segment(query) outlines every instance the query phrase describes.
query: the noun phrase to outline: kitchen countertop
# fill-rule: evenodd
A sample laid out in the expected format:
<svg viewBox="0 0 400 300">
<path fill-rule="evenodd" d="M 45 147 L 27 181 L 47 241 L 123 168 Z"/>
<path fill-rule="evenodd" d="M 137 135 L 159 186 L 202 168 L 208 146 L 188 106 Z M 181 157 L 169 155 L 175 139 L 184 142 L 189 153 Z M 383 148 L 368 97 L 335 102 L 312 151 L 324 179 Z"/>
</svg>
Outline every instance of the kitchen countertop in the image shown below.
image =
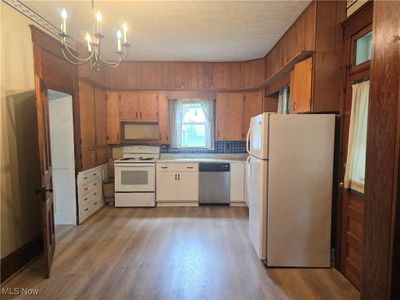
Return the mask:
<svg viewBox="0 0 400 300">
<path fill-rule="evenodd" d="M 173 158 L 160 159 L 156 162 L 158 163 L 189 163 L 212 162 L 230 163 L 231 162 L 244 162 L 245 158 L 240 157 L 242 158 L 228 158 L 224 159 L 220 158 Z"/>
</svg>

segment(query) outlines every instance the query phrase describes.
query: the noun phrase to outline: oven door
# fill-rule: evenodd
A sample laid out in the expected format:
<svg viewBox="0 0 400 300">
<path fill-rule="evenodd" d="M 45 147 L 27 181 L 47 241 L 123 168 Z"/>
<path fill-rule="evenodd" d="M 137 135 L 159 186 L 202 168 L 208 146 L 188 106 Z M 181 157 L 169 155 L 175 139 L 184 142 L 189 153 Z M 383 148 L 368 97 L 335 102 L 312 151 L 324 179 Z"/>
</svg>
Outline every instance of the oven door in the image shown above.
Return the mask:
<svg viewBox="0 0 400 300">
<path fill-rule="evenodd" d="M 135 164 L 129 163 L 119 163 L 115 165 L 115 192 L 155 192 L 155 164 L 151 164 L 139 163 Z"/>
</svg>

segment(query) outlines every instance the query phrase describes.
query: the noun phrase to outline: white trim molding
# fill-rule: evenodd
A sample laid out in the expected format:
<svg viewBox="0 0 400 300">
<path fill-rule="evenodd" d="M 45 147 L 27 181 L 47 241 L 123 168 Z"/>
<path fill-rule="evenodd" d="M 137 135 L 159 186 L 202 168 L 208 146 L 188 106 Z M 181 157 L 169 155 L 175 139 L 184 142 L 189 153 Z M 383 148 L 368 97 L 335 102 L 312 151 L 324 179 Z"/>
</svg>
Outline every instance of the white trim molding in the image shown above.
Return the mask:
<svg viewBox="0 0 400 300">
<path fill-rule="evenodd" d="M 61 32 L 62 33 L 60 29 L 45 18 L 24 3 L 18 0 L 1 0 L 25 16 L 50 33 L 59 40 Z M 76 49 L 76 42 L 72 37 L 67 37 L 67 41 L 68 45 L 74 49 Z"/>
</svg>

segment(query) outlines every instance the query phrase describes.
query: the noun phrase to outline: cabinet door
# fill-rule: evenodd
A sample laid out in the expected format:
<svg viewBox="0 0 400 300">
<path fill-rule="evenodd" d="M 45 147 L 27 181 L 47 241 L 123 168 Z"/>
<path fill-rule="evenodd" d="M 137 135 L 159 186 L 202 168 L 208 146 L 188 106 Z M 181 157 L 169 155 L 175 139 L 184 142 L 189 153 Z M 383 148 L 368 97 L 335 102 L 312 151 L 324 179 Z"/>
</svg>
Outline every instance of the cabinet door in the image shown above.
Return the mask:
<svg viewBox="0 0 400 300">
<path fill-rule="evenodd" d="M 198 172 L 157 172 L 157 201 L 160 202 L 166 201 L 171 202 L 193 202 L 198 201 L 198 184 L 199 180 L 198 176 Z"/>
<path fill-rule="evenodd" d="M 107 94 L 107 109 L 106 107 L 107 115 L 107 143 L 110 144 L 119 144 L 120 142 L 120 128 L 119 107 L 118 92 L 114 92 L 108 91 Z"/>
<path fill-rule="evenodd" d="M 94 95 L 94 88 L 89 84 L 83 81 L 79 81 L 79 97 L 80 119 L 81 143 L 81 147 L 84 149 L 95 146 L 95 118 Z"/>
<path fill-rule="evenodd" d="M 306 112 L 311 111 L 311 105 L 312 83 L 312 57 L 311 57 L 296 64 L 292 72 L 291 77 L 290 104 L 290 111 L 295 113 Z"/>
<path fill-rule="evenodd" d="M 230 201 L 233 202 L 244 202 L 245 200 L 245 163 L 243 162 L 231 162 L 230 165 Z"/>
<path fill-rule="evenodd" d="M 199 179 L 199 173 L 197 172 L 179 172 L 178 175 L 179 188 L 178 195 L 178 200 L 187 201 L 198 201 Z"/>
<path fill-rule="evenodd" d="M 216 140 L 221 141 L 238 141 L 242 140 L 242 131 L 243 99 L 243 93 L 218 93 L 216 100 Z"/>
<path fill-rule="evenodd" d="M 96 164 L 97 166 L 100 165 L 107 163 L 109 158 L 109 146 L 105 145 L 107 146 L 102 146 L 96 147 Z"/>
<path fill-rule="evenodd" d="M 242 139 L 245 140 L 250 125 L 250 121 L 251 117 L 258 115 L 262 113 L 262 100 L 263 95 L 261 90 L 256 92 L 252 92 L 244 93 L 243 116 L 243 132 Z"/>
<path fill-rule="evenodd" d="M 158 96 L 158 119 L 160 135 L 160 143 L 163 144 L 168 144 L 169 142 L 169 119 L 168 100 L 167 95 L 164 93 L 159 93 Z"/>
<path fill-rule="evenodd" d="M 139 103 L 140 93 L 130 92 L 120 92 L 119 95 L 119 108 L 120 120 L 123 121 L 135 121 L 139 120 Z"/>
<path fill-rule="evenodd" d="M 177 173 L 175 172 L 158 172 L 157 175 L 157 185 L 156 189 L 157 197 L 157 202 L 160 201 L 170 201 L 170 202 L 174 201 L 174 202 L 178 200 L 179 196 L 179 191 L 180 189 L 177 178 Z"/>
<path fill-rule="evenodd" d="M 95 124 L 96 146 L 103 146 L 107 145 L 107 125 L 106 92 L 104 89 L 95 88 L 94 93 L 95 91 Z"/>
<path fill-rule="evenodd" d="M 96 152 L 94 148 L 87 148 L 81 150 L 82 160 L 81 158 L 82 167 L 82 171 L 93 168 L 96 166 Z"/>
<path fill-rule="evenodd" d="M 148 92 L 150 93 L 138 93 L 139 103 L 139 117 L 140 121 L 145 122 L 157 122 L 158 120 L 158 93 L 152 93 Z"/>
</svg>

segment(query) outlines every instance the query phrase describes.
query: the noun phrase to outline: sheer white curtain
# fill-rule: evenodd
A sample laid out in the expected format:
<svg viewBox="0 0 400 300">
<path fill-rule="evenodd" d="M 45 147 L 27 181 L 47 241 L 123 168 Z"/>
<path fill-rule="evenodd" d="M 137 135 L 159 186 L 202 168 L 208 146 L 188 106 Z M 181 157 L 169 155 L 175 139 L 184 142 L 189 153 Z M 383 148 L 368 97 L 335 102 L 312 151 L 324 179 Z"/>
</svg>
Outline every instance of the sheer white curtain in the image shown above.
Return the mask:
<svg viewBox="0 0 400 300">
<path fill-rule="evenodd" d="M 289 91 L 289 87 L 287 86 L 279 90 L 278 106 L 277 113 L 280 114 L 286 114 L 288 113 L 288 109 Z"/>
<path fill-rule="evenodd" d="M 210 149 L 214 149 L 214 101 L 212 100 L 200 100 L 201 106 L 206 117 L 209 125 L 207 126 L 209 127 L 208 134 L 206 132 L 206 147 Z"/>
<path fill-rule="evenodd" d="M 347 189 L 351 189 L 363 193 L 364 191 L 365 168 L 366 154 L 367 127 L 368 113 L 369 91 L 370 81 L 366 81 L 364 82 L 352 85 L 352 105 L 350 119 L 348 143 L 347 157 L 344 181 L 344 187 Z"/>
<path fill-rule="evenodd" d="M 169 120 L 170 130 L 170 144 L 171 148 L 180 148 L 181 146 L 182 135 L 180 134 L 182 131 L 183 106 L 183 100 L 179 100 L 177 99 L 175 100 L 170 100 L 169 103 L 169 114 L 170 122 Z"/>
</svg>

